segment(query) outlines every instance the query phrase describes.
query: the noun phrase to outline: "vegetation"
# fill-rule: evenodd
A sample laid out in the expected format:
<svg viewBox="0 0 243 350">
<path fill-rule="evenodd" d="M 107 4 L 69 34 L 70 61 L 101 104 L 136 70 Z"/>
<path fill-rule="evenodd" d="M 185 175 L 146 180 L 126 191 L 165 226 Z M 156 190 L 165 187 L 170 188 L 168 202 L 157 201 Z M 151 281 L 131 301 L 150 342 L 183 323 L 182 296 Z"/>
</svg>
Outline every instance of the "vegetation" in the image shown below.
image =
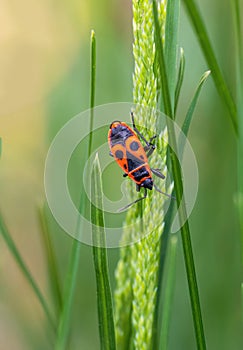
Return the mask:
<svg viewBox="0 0 243 350">
<path fill-rule="evenodd" d="M 243 53 L 241 18 L 242 6 L 238 0 L 202 4 L 193 0 L 171 0 L 163 1 L 135 0 L 114 6 L 108 0 L 101 3 L 94 0 L 85 5 L 66 2 L 55 11 L 50 6 L 44 10 L 60 28 L 64 28 L 63 15 L 69 24 L 69 38 L 59 35 L 65 48 L 64 52 L 70 52 L 64 69 L 57 38 L 53 42 L 57 50 L 42 92 L 43 101 L 36 103 L 37 90 L 29 91 L 29 107 L 34 103 L 39 114 L 35 124 L 33 110 L 27 106 L 25 116 L 14 92 L 11 106 L 5 98 L 2 105 L 13 120 L 2 119 L 0 142 L 1 170 L 0 175 L 1 197 L 0 210 L 1 256 L 1 279 L 2 319 L 6 336 L 3 340 L 5 349 L 77 349 L 81 348 L 122 349 L 236 349 L 241 348 L 241 328 L 243 224 Z M 99 146 L 107 142 L 108 126 L 95 130 L 95 106 L 105 102 L 133 101 L 137 124 L 147 139 L 156 134 L 156 149 L 150 160 L 153 167 L 162 169 L 168 179 L 173 178 L 172 182 L 160 180 L 160 189 L 176 197 L 166 212 L 166 198 L 155 191 L 150 192 L 148 198 L 121 214 L 108 213 L 102 193 L 109 199 L 115 201 L 120 194 L 117 179 L 121 173 L 115 163 L 103 171 L 99 158 Z M 59 129 L 77 113 L 88 108 L 90 134 L 75 150 L 70 160 L 67 179 L 71 197 L 80 213 L 93 223 L 92 237 L 95 247 L 87 246 L 65 234 L 55 221 L 45 201 L 42 177 L 45 157 L 49 144 Z M 186 203 L 183 198 L 183 179 L 175 150 L 185 146 L 181 139 L 176 139 L 173 123 L 160 124 L 158 110 L 166 114 L 169 120 L 176 121 L 190 141 L 197 158 L 200 177 L 198 197 L 194 210 L 188 222 L 186 215 Z M 106 228 L 124 224 L 124 232 L 121 243 L 130 241 L 134 244 L 125 247 L 106 248 Z M 88 158 L 97 150 L 98 154 L 90 170 L 92 207 L 82 185 L 82 173 Z M 171 226 L 176 208 L 180 206 L 181 232 L 171 234 Z M 133 199 L 138 195 L 131 180 L 127 179 L 127 186 Z M 12 52 L 6 48 L 6 61 L 11 62 Z M 91 19 L 89 24 L 81 19 L 84 13 Z M 78 216 L 76 225 L 78 233 L 82 229 Z M 26 83 L 34 76 L 26 71 Z M 36 146 L 45 142 L 45 151 Z M 23 53 L 30 59 L 23 43 Z M 24 128 L 20 127 L 19 120 L 23 120 Z M 14 73 L 9 69 L 9 80 Z"/>
</svg>

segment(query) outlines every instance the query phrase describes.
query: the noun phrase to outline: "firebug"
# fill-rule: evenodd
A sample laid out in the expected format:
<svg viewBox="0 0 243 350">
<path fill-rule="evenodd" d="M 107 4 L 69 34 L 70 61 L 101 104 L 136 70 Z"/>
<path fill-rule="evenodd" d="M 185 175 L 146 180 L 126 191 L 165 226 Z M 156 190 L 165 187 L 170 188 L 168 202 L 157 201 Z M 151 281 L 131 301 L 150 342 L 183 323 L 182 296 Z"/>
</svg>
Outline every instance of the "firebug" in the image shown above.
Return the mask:
<svg viewBox="0 0 243 350">
<path fill-rule="evenodd" d="M 153 188 L 157 191 L 169 197 L 172 197 L 170 195 L 161 191 L 155 184 L 152 177 L 152 173 L 162 179 L 166 178 L 160 171 L 159 169 L 154 169 L 149 166 L 148 158 L 153 152 L 155 148 L 153 141 L 157 136 L 153 136 L 148 142 L 135 126 L 134 115 L 131 111 L 131 114 L 133 129 L 124 122 L 118 121 L 112 121 L 108 134 L 108 141 L 110 149 L 110 155 L 113 156 L 119 166 L 121 167 L 124 172 L 123 177 L 130 177 L 136 184 L 136 190 L 139 192 L 141 188 L 144 188 L 144 196 L 127 205 L 118 211 L 122 211 L 134 204 L 146 198 L 147 196 L 147 189 L 152 190 Z M 145 142 L 145 148 L 140 142 L 139 138 Z"/>
</svg>

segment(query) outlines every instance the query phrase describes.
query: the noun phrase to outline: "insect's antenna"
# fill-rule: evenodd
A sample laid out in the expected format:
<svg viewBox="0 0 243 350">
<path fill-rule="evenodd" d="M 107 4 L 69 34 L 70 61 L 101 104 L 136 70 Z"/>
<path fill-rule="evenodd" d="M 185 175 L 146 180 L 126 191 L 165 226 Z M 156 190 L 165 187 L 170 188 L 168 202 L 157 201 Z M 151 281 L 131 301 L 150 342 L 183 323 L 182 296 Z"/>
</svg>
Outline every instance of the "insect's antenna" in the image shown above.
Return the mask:
<svg viewBox="0 0 243 350">
<path fill-rule="evenodd" d="M 146 198 L 147 196 L 147 192 L 146 188 L 144 188 L 145 192 L 144 191 L 144 196 L 140 198 L 139 198 L 131 203 L 117 210 L 117 212 L 121 212 L 125 210 L 134 204 Z"/>
<path fill-rule="evenodd" d="M 176 198 L 176 197 L 169 194 L 161 191 L 154 183 L 153 185 L 156 191 L 170 198 L 175 200 Z"/>
</svg>

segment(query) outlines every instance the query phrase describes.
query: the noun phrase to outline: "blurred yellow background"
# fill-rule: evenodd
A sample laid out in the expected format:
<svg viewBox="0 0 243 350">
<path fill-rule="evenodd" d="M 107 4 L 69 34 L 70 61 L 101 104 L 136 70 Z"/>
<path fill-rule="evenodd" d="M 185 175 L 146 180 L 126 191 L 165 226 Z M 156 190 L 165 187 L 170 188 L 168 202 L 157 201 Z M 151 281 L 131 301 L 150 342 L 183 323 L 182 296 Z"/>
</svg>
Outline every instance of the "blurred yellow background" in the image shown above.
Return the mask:
<svg viewBox="0 0 243 350">
<path fill-rule="evenodd" d="M 85 31 L 79 33 L 73 24 L 64 2 L 61 6 L 52 1 L 9 1 L 3 0 L 1 4 L 0 19 L 1 24 L 0 39 L 0 130 L 3 146 L 1 165 L 1 196 L 1 207 L 10 230 L 27 264 L 41 285 L 45 285 L 45 277 L 39 229 L 36 210 L 38 202 L 44 198 L 43 185 L 43 169 L 46 149 L 45 140 L 46 116 L 46 101 L 51 91 L 61 78 L 68 70 L 72 61 L 77 53 L 80 35 L 85 35 Z M 43 318 L 40 306 L 1 239 L 1 303 L 0 340 L 1 348 L 12 349 L 26 349 L 25 336 L 19 326 L 23 320 L 17 315 L 27 315 L 38 330 L 38 320 Z"/>
</svg>

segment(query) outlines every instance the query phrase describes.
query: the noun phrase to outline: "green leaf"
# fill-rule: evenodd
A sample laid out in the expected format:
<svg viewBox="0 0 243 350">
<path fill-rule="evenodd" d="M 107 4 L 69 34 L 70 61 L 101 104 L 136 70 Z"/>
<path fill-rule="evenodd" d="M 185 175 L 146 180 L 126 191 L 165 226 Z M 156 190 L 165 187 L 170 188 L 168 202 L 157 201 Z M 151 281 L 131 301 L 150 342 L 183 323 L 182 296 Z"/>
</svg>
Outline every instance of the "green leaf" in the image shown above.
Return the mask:
<svg viewBox="0 0 243 350">
<path fill-rule="evenodd" d="M 15 244 L 5 223 L 2 215 L 0 211 L 0 232 L 17 264 L 34 292 L 42 307 L 49 321 L 52 328 L 53 328 L 54 332 L 56 331 L 56 324 L 54 320 L 51 312 L 48 305 L 37 284 L 35 280 L 24 261 L 16 245 Z M 1 158 L 2 150 L 2 138 L 0 138 L 0 156 Z"/>
<path fill-rule="evenodd" d="M 176 114 L 177 108 L 180 94 L 181 88 L 183 82 L 185 67 L 185 59 L 184 52 L 183 48 L 180 48 L 180 58 L 179 69 L 178 74 L 176 87 L 175 92 L 175 96 L 174 111 L 175 116 Z"/>
<path fill-rule="evenodd" d="M 216 88 L 220 96 L 226 105 L 235 131 L 238 135 L 238 124 L 236 112 L 236 106 L 228 87 L 223 76 L 218 63 L 203 20 L 199 10 L 194 0 L 183 0 L 183 1 L 195 31 L 202 50 L 205 58 L 210 69 L 212 73 Z"/>
<path fill-rule="evenodd" d="M 237 200 L 239 220 L 241 233 L 241 243 L 242 255 L 243 253 L 243 54 L 242 31 L 242 20 L 240 16 L 242 13 L 242 3 L 241 6 L 239 0 L 232 1 L 234 21 L 235 25 L 236 57 L 236 68 L 237 66 L 236 75 L 237 79 L 236 83 L 237 103 L 237 114 L 239 125 L 239 134 L 237 147 L 238 155 L 238 187 Z M 243 264 L 243 254 L 242 256 L 242 266 Z"/>
<path fill-rule="evenodd" d="M 164 51 L 166 70 L 167 68 L 167 75 L 169 90 L 171 101 L 172 106 L 174 106 L 174 94 L 176 83 L 177 61 L 177 54 L 178 32 L 179 23 L 180 1 L 178 0 L 168 0 L 166 7 L 166 13 L 165 36 Z"/>
<path fill-rule="evenodd" d="M 155 38 L 156 48 L 158 56 L 160 75 L 160 79 L 162 87 L 162 98 L 164 109 L 165 114 L 171 118 L 173 119 L 174 116 L 172 111 L 171 102 L 170 90 L 168 82 L 168 74 L 167 72 L 165 59 L 162 40 L 161 35 L 161 29 L 158 16 L 157 1 L 153 0 L 153 13 L 154 17 L 155 33 Z"/>
<path fill-rule="evenodd" d="M 36 282 L 25 263 L 19 251 L 12 238 L 4 221 L 1 212 L 0 214 L 0 232 L 2 235 L 10 251 L 16 262 L 26 279 L 33 290 L 41 305 L 50 323 L 50 324 L 54 331 L 56 330 L 56 325 L 52 315 L 46 301 L 41 292 Z"/>
<path fill-rule="evenodd" d="M 203 85 L 206 80 L 210 74 L 211 73 L 210 71 L 206 71 L 202 76 L 196 89 L 195 93 L 191 102 L 189 108 L 182 126 L 182 131 L 186 137 L 188 135 L 189 127 L 190 127 L 193 115 L 199 96 Z M 179 137 L 179 149 L 183 152 L 185 145 L 185 137 Z"/>
<path fill-rule="evenodd" d="M 243 316 L 243 283 L 241 283 L 241 313 Z"/>
<path fill-rule="evenodd" d="M 105 350 L 116 349 L 115 335 L 113 313 L 112 299 L 109 278 L 109 274 L 107 260 L 107 254 L 104 225 L 103 204 L 103 200 L 102 198 L 103 194 L 102 185 L 100 163 L 99 165 L 98 155 L 96 154 L 91 175 L 91 197 L 92 201 L 91 210 L 92 227 L 93 249 L 93 256 L 96 275 L 97 296 L 98 312 L 99 325 L 100 343 L 100 349 Z"/>
<path fill-rule="evenodd" d="M 161 323 L 162 325 L 160 333 L 160 342 L 159 349 L 168 349 L 168 342 L 169 328 L 171 312 L 172 306 L 173 294 L 175 287 L 176 264 L 176 260 L 178 243 L 178 238 L 175 234 L 169 237 L 168 247 L 168 251 L 166 255 L 165 264 L 165 274 L 163 283 L 164 287 L 164 297 L 162 301 L 163 307 L 161 308 L 162 312 Z"/>
<path fill-rule="evenodd" d="M 92 29 L 91 34 L 91 46 L 90 50 L 91 50 L 90 54 L 91 58 L 90 77 L 91 84 L 90 85 L 90 109 L 91 107 L 90 116 L 90 133 L 88 151 L 89 156 L 91 153 L 92 142 L 93 136 L 92 129 L 93 131 L 93 123 L 94 115 L 93 110 L 95 102 L 95 94 L 96 74 L 96 40 L 95 33 Z"/>
<path fill-rule="evenodd" d="M 171 201 L 170 205 L 165 218 L 165 223 L 161 247 L 160 267 L 159 272 L 159 279 L 160 283 L 164 275 L 164 271 L 165 259 L 167 249 L 169 242 L 169 238 L 171 223 L 174 216 L 175 209 L 176 205 L 175 201 Z M 188 110 L 188 112 L 184 122 L 182 130 L 186 136 L 188 133 L 190 124 L 192 119 L 192 115 L 201 89 L 203 84 L 206 80 L 210 73 L 210 71 L 206 71 L 201 78 L 192 101 Z M 163 322 L 169 322 L 167 317 L 165 314 L 164 318 L 166 320 L 162 321 L 162 328 L 163 330 L 160 341 L 160 348 L 165 349 L 166 348 L 165 343 L 167 341 L 166 334 L 164 330 L 168 325 L 163 325 Z M 184 137 L 179 140 L 179 148 L 183 153 L 184 143 Z M 159 305 L 158 306 L 159 309 L 166 313 L 168 311 L 164 311 L 164 304 L 163 307 Z M 159 297 L 161 288 L 159 284 L 158 291 L 158 299 Z M 175 196 L 174 190 L 171 196 Z"/>
<path fill-rule="evenodd" d="M 78 269 L 78 265 L 79 261 L 81 244 L 78 240 L 74 239 L 73 242 L 70 260 L 67 274 L 65 283 L 63 305 L 63 309 L 59 321 L 58 332 L 55 346 L 55 350 L 65 350 L 67 346 L 68 337 L 70 329 L 70 319 L 72 308 L 74 292 L 76 284 Z M 95 56 L 96 50 L 96 45 L 95 34 L 93 30 L 91 33 L 91 67 L 90 110 L 90 128 L 94 127 L 93 126 L 93 114 L 95 91 L 96 58 Z M 87 161 L 90 155 L 92 146 L 92 129 L 90 129 L 89 138 L 89 145 L 87 149 L 83 151 Z M 84 208 L 86 208 L 86 197 L 81 193 L 80 197 L 79 206 L 79 213 L 82 213 Z M 77 222 L 76 233 L 80 232 L 80 216 L 78 216 Z"/>
<path fill-rule="evenodd" d="M 194 325 L 198 350 L 206 349 L 206 345 L 203 327 L 201 312 L 198 289 L 193 255 L 190 234 L 189 224 L 187 218 L 185 202 L 183 196 L 183 186 L 180 165 L 175 153 L 177 149 L 177 146 L 174 127 L 173 123 L 168 120 L 167 122 L 170 150 L 171 161 L 174 181 L 174 185 L 179 217 L 181 223 L 184 223 L 181 228 L 181 232 L 187 276 L 189 288 Z M 162 84 L 163 100 L 167 116 L 173 119 L 173 114 L 171 106 L 171 99 L 169 91 L 162 42 L 156 0 L 153 0 L 153 9 L 155 28 L 155 41 L 156 49 L 158 54 L 161 83 Z"/>
<path fill-rule="evenodd" d="M 166 12 L 166 24 L 165 47 L 167 53 L 166 63 L 164 55 L 162 41 L 160 37 L 161 32 L 156 3 L 156 1 L 153 1 L 153 9 L 155 28 L 155 38 L 156 50 L 158 58 L 162 95 L 161 104 L 166 115 L 170 116 L 173 120 L 176 108 L 174 106 L 172 114 L 172 104 L 170 94 L 173 95 L 175 106 L 178 102 L 180 89 L 182 83 L 184 71 L 184 55 L 181 49 L 179 70 L 176 88 L 172 88 L 173 83 L 169 88 L 169 85 L 167 75 L 167 64 L 169 64 L 170 76 L 176 76 L 176 57 L 175 53 L 177 46 L 177 39 L 176 41 L 172 39 L 173 35 L 173 25 L 175 25 L 175 31 L 177 34 L 178 24 L 172 19 L 179 21 L 179 13 L 173 14 L 173 2 L 169 0 L 169 14 L 167 7 Z M 161 308 L 161 288 L 164 269 L 164 262 L 168 244 L 169 232 L 171 224 L 172 216 L 167 214 L 172 214 L 176 202 L 171 201 L 169 209 L 165 218 L 165 226 L 161 240 L 159 269 L 158 282 L 158 289 L 155 312 L 153 331 L 153 347 L 157 349 L 159 340 L 157 336 L 158 329 L 160 320 L 159 315 Z M 167 155 L 167 166 L 170 172 L 171 168 L 171 160 L 170 155 L 171 151 L 168 146 Z M 180 8 L 178 3 L 175 7 L 176 11 Z M 169 63 L 169 56 L 174 61 Z M 174 41 L 170 45 L 170 40 Z"/>
<path fill-rule="evenodd" d="M 204 83 L 210 74 L 211 73 L 210 71 L 206 71 L 202 76 L 200 80 L 197 88 L 195 92 L 194 96 L 190 105 L 185 119 L 182 128 L 182 130 L 187 137 L 188 133 L 192 118 L 194 110 L 196 106 L 201 89 Z"/>
<path fill-rule="evenodd" d="M 57 336 L 55 347 L 55 350 L 64 350 L 67 348 L 67 344 L 70 328 L 70 317 L 72 309 L 73 299 L 76 283 L 77 276 L 80 251 L 81 244 L 78 240 L 74 240 L 72 246 L 71 255 L 69 263 L 68 270 L 65 282 L 63 301 L 63 308 L 59 320 Z"/>
<path fill-rule="evenodd" d="M 56 308 L 56 314 L 59 318 L 63 305 L 61 287 L 60 280 L 58 272 L 57 262 L 48 226 L 47 214 L 45 205 L 38 207 L 39 220 L 44 244 L 45 252 L 47 260 L 50 286 L 53 298 Z"/>
</svg>

